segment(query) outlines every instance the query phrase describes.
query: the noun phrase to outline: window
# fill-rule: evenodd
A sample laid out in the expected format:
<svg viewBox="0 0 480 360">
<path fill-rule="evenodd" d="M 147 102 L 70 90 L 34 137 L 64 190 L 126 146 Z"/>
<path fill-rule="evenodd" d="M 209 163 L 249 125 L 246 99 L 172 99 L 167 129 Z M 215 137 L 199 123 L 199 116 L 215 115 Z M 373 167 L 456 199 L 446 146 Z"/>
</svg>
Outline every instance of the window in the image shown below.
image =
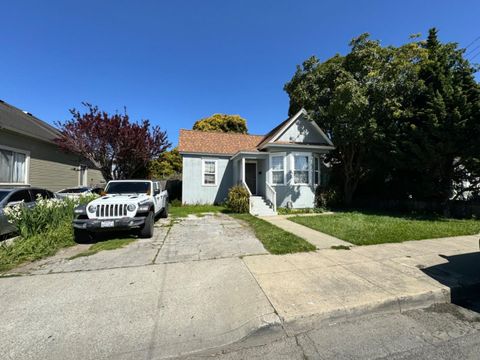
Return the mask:
<svg viewBox="0 0 480 360">
<path fill-rule="evenodd" d="M 309 179 L 310 161 L 310 157 L 307 155 L 294 155 L 294 184 L 308 184 L 310 183 Z"/>
<path fill-rule="evenodd" d="M 285 171 L 284 156 L 282 155 L 278 155 L 276 156 L 271 156 L 271 176 L 272 180 L 271 183 L 275 185 L 281 185 L 285 184 Z"/>
<path fill-rule="evenodd" d="M 216 185 L 217 169 L 217 161 L 215 160 L 203 160 L 203 185 Z"/>
<path fill-rule="evenodd" d="M 110 181 L 105 191 L 108 194 L 150 194 L 150 182 L 146 181 Z"/>
<path fill-rule="evenodd" d="M 31 194 L 33 199 L 36 200 L 40 197 L 44 199 L 50 199 L 54 197 L 53 193 L 50 192 L 50 191 L 43 189 L 30 189 Z"/>
<path fill-rule="evenodd" d="M 15 191 L 8 200 L 9 204 L 11 202 L 19 202 L 23 201 L 24 203 L 28 203 L 32 202 L 31 195 L 30 197 L 30 192 L 26 189 L 22 190 Z"/>
<path fill-rule="evenodd" d="M 314 185 L 320 185 L 320 158 L 317 156 L 315 156 L 314 159 L 314 176 L 313 174 L 314 180 Z"/>
<path fill-rule="evenodd" d="M 26 174 L 27 170 L 27 153 L 19 152 L 9 148 L 0 148 L 0 183 L 10 183 L 27 184 L 27 178 Z"/>
</svg>

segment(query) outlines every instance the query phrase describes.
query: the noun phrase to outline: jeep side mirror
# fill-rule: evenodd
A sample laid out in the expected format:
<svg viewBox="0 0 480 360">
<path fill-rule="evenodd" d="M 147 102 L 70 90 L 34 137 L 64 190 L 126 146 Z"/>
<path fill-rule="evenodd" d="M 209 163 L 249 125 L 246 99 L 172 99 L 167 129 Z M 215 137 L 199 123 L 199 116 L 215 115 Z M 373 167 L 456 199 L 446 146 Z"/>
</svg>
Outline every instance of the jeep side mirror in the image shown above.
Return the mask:
<svg viewBox="0 0 480 360">
<path fill-rule="evenodd" d="M 154 191 L 154 195 L 158 195 L 160 193 L 160 189 L 155 189 Z"/>
</svg>

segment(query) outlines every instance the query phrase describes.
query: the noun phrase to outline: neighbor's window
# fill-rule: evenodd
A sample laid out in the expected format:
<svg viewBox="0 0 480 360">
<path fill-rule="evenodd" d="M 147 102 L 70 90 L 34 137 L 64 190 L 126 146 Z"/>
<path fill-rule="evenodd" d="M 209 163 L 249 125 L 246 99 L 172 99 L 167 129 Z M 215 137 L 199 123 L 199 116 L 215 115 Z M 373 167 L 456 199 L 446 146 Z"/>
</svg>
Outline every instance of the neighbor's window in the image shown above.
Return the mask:
<svg viewBox="0 0 480 360">
<path fill-rule="evenodd" d="M 216 160 L 204 160 L 203 163 L 203 185 L 215 185 L 216 183 L 216 178 L 217 164 Z"/>
<path fill-rule="evenodd" d="M 320 158 L 317 156 L 315 156 L 314 159 L 314 185 L 319 185 L 320 183 Z"/>
<path fill-rule="evenodd" d="M 284 157 L 283 155 L 281 156 L 273 156 L 271 157 L 272 179 L 272 184 L 277 184 L 275 185 L 282 184 L 282 186 L 285 182 L 285 174 L 284 161 Z"/>
<path fill-rule="evenodd" d="M 309 163 L 310 159 L 309 156 L 305 155 L 294 155 L 294 183 L 297 184 L 309 184 Z"/>
<path fill-rule="evenodd" d="M 11 150 L 0 148 L 0 183 L 17 183 L 26 184 L 26 167 L 27 155 L 24 153 L 18 152 Z"/>
</svg>

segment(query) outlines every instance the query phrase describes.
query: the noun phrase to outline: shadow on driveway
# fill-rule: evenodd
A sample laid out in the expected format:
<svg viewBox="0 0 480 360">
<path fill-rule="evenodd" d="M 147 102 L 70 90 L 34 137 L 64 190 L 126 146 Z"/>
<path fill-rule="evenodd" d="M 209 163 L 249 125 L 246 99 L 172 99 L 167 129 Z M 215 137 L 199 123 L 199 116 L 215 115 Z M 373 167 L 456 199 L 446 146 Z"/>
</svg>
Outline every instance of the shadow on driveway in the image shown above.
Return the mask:
<svg viewBox="0 0 480 360">
<path fill-rule="evenodd" d="M 420 269 L 426 274 L 441 283 L 449 287 L 451 291 L 451 302 L 461 306 L 475 311 L 480 312 L 480 252 L 472 252 L 453 256 L 439 255 L 449 262 L 446 263 Z"/>
</svg>

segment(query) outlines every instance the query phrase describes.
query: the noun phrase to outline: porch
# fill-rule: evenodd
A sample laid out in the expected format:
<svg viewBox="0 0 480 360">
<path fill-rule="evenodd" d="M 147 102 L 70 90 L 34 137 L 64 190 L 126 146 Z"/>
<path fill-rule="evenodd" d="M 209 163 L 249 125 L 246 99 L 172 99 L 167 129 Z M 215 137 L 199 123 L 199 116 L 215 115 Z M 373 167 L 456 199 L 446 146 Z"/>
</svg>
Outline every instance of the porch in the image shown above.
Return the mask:
<svg viewBox="0 0 480 360">
<path fill-rule="evenodd" d="M 250 195 L 249 204 L 249 210 L 250 214 L 258 216 L 277 215 L 276 192 L 273 188 L 267 181 L 267 174 L 269 166 L 269 159 L 268 154 L 262 153 L 239 153 L 233 160 L 233 183 L 245 187 Z"/>
</svg>

